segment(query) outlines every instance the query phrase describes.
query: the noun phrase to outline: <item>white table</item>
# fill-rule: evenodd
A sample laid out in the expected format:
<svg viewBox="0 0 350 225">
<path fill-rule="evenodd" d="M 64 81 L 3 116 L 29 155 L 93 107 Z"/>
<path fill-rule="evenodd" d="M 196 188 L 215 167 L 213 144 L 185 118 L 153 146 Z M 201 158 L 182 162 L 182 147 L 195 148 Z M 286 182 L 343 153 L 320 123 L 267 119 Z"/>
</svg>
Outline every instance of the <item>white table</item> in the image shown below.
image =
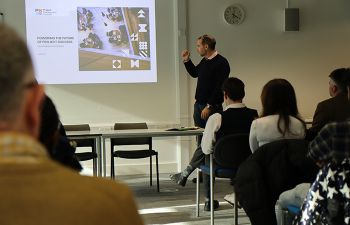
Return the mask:
<svg viewBox="0 0 350 225">
<path fill-rule="evenodd" d="M 191 130 L 175 131 L 168 131 L 164 129 L 132 129 L 130 130 L 115 130 L 103 131 L 102 134 L 101 138 L 102 146 L 102 160 L 103 172 L 103 176 L 106 177 L 106 153 L 105 144 L 107 139 L 114 138 L 128 138 L 149 137 L 164 137 L 185 136 L 201 136 L 203 133 L 204 129 Z"/>
<path fill-rule="evenodd" d="M 177 131 L 168 131 L 164 129 L 132 129 L 130 130 L 106 130 L 76 131 L 68 131 L 66 136 L 78 139 L 91 138 L 95 139 L 96 146 L 98 158 L 98 175 L 106 177 L 106 150 L 105 148 L 106 144 L 106 140 L 112 138 L 125 138 L 148 137 L 164 137 L 187 136 L 202 136 L 204 129 L 191 130 Z"/>
</svg>

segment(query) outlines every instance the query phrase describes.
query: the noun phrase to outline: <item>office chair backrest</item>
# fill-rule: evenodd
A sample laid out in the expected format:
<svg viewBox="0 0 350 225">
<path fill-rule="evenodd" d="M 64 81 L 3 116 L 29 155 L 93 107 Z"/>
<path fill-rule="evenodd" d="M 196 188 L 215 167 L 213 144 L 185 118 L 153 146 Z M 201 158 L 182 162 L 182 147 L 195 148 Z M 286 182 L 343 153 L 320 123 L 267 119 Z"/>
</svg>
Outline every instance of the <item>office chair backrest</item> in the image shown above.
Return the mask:
<svg viewBox="0 0 350 225">
<path fill-rule="evenodd" d="M 145 137 L 147 138 L 113 138 L 111 139 L 111 143 L 113 146 L 116 145 L 146 145 L 146 144 L 150 146 L 151 149 L 152 145 L 152 138 Z M 146 123 L 115 123 L 114 128 L 114 130 L 120 130 L 139 129 L 148 129 L 148 127 Z"/>
<path fill-rule="evenodd" d="M 64 125 L 65 130 L 68 131 L 85 131 L 90 130 L 90 128 L 89 124 L 80 124 L 76 125 Z"/>
<path fill-rule="evenodd" d="M 214 151 L 214 157 L 219 166 L 230 168 L 237 169 L 242 162 L 249 157 L 252 153 L 250 149 L 249 142 L 249 134 L 232 134 L 234 135 L 229 135 L 222 138 L 216 143 Z"/>
<path fill-rule="evenodd" d="M 89 138 L 87 139 L 82 139 L 68 138 L 73 141 L 74 141 L 77 147 L 90 147 L 94 149 L 95 149 L 95 143 L 94 139 Z M 67 131 L 90 131 L 90 128 L 89 124 L 79 124 L 77 125 L 64 125 L 64 129 Z"/>
</svg>

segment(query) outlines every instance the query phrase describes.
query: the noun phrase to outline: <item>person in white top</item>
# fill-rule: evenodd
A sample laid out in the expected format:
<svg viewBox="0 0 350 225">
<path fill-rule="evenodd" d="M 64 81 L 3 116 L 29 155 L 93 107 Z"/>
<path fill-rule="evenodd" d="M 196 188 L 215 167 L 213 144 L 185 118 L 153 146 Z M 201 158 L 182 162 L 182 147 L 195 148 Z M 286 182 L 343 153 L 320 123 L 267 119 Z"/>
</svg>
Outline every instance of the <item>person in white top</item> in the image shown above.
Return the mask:
<svg viewBox="0 0 350 225">
<path fill-rule="evenodd" d="M 286 79 L 273 79 L 264 86 L 262 91 L 261 98 L 263 110 L 260 118 L 254 120 L 251 126 L 249 142 L 250 142 L 250 147 L 253 153 L 261 146 L 267 143 L 282 139 L 304 139 L 306 127 L 304 121 L 300 118 L 298 110 L 295 92 L 293 86 Z"/>
<path fill-rule="evenodd" d="M 231 77 L 224 82 L 223 87 L 224 98 L 226 106 L 224 112 L 220 113 L 216 113 L 209 117 L 205 128 L 201 145 L 195 152 L 189 165 L 182 172 L 170 175 L 171 180 L 180 185 L 185 186 L 188 176 L 198 167 L 205 162 L 205 156 L 212 153 L 216 142 L 221 138 L 227 135 L 238 133 L 248 133 L 252 122 L 258 115 L 256 110 L 248 108 L 245 105 L 242 101 L 245 95 L 244 84 L 239 78 Z M 207 191 L 207 197 L 205 207 L 205 211 L 210 211 L 209 204 L 209 191 Z M 204 180 L 206 189 L 209 190 L 209 180 L 205 175 Z M 218 202 L 214 200 L 214 208 L 218 208 Z"/>
<path fill-rule="evenodd" d="M 263 109 L 261 117 L 253 121 L 251 126 L 249 139 L 251 151 L 254 153 L 259 147 L 270 142 L 282 139 L 300 139 L 304 138 L 306 128 L 304 122 L 300 119 L 298 111 L 296 98 L 294 89 L 288 81 L 284 79 L 273 79 L 264 86 L 262 91 L 261 98 Z M 235 194 L 233 193 L 225 196 L 223 199 L 233 205 Z"/>
</svg>

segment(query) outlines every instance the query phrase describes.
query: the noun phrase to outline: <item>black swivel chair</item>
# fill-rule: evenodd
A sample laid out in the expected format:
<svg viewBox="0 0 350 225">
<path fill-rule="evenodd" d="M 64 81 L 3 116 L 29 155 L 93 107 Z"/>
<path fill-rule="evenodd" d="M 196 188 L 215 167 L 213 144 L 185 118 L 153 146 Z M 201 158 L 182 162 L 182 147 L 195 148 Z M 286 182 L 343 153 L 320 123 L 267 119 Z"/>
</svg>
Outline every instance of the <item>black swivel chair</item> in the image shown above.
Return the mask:
<svg viewBox="0 0 350 225">
<path fill-rule="evenodd" d="M 150 186 L 152 186 L 152 156 L 156 156 L 156 164 L 157 186 L 157 190 L 159 193 L 159 179 L 158 156 L 158 152 L 152 149 L 152 137 L 144 137 L 146 138 L 140 137 L 142 138 L 111 138 L 111 178 L 114 179 L 115 177 L 115 162 L 114 157 L 129 159 L 138 159 L 150 157 Z M 115 123 L 114 130 L 119 130 L 140 129 L 148 129 L 147 124 L 145 123 Z M 114 146 L 122 146 L 124 145 L 148 145 L 148 149 L 134 150 L 118 150 L 114 151 Z"/>
<path fill-rule="evenodd" d="M 76 147 L 91 147 L 91 152 L 83 152 L 75 153 L 79 161 L 82 161 L 93 160 L 93 175 L 96 176 L 97 174 L 97 158 L 98 156 L 96 150 L 96 146 L 95 139 L 91 138 L 75 138 L 69 137 L 69 140 L 74 141 L 76 145 Z M 89 124 L 81 124 L 77 125 L 64 125 L 65 130 L 68 131 L 87 131 L 91 130 Z"/>
<path fill-rule="evenodd" d="M 232 134 L 234 135 L 229 135 L 222 138 L 216 143 L 214 150 L 212 154 L 210 154 L 210 165 L 203 165 L 199 167 L 204 174 L 208 174 L 210 177 L 210 194 L 211 224 L 214 225 L 214 212 L 213 201 L 214 197 L 213 184 L 214 177 L 223 178 L 228 178 L 234 180 L 237 171 L 240 164 L 252 154 L 250 149 L 249 142 L 249 134 Z M 238 225 L 238 216 L 237 199 L 235 195 L 234 215 L 235 219 L 235 225 Z M 199 183 L 197 182 L 197 194 L 196 198 L 197 206 L 196 210 L 198 218 L 199 214 Z M 213 166 L 213 158 L 214 158 L 217 165 Z M 199 179 L 199 170 L 197 170 L 197 180 Z"/>
</svg>

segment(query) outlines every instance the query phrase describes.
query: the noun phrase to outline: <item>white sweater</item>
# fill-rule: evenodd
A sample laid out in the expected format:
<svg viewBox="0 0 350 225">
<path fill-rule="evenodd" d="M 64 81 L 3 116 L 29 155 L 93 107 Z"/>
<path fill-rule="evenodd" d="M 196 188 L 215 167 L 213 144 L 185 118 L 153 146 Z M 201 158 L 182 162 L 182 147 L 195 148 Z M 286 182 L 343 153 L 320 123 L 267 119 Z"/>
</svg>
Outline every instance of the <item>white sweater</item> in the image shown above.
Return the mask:
<svg viewBox="0 0 350 225">
<path fill-rule="evenodd" d="M 251 151 L 253 152 L 263 145 L 277 140 L 284 139 L 303 139 L 305 136 L 305 129 L 303 123 L 299 120 L 295 118 L 290 116 L 290 131 L 284 135 L 279 132 L 277 124 L 279 116 L 277 115 L 273 115 L 260 118 L 253 121 L 251 126 L 249 139 Z M 282 131 L 284 127 L 283 120 L 281 125 Z"/>
</svg>

